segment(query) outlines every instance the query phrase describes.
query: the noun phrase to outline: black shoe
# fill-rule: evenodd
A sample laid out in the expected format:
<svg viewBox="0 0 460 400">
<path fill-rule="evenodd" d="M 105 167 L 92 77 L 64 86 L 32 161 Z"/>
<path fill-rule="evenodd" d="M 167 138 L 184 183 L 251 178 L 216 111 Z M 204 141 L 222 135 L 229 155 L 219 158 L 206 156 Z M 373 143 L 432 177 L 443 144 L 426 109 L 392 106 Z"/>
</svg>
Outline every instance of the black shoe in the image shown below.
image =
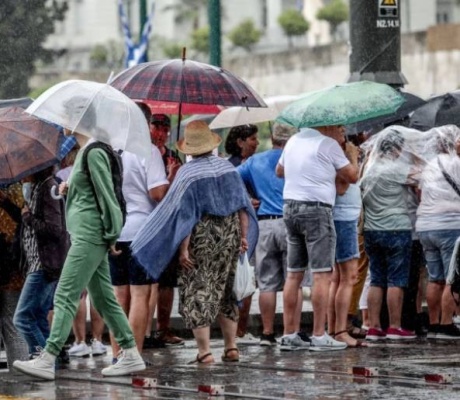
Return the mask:
<svg viewBox="0 0 460 400">
<path fill-rule="evenodd" d="M 144 338 L 143 349 L 166 348 L 164 347 L 166 347 L 165 343 L 152 335 L 152 336 Z"/>
<path fill-rule="evenodd" d="M 311 340 L 307 333 L 303 331 L 299 331 L 298 333 L 297 331 L 297 335 L 301 338 L 303 342 L 306 342 L 311 343 Z"/>
<path fill-rule="evenodd" d="M 70 358 L 66 350 L 63 347 L 60 352 L 58 356 L 56 358 L 56 363 L 58 366 L 68 364 L 70 364 Z"/>
<path fill-rule="evenodd" d="M 261 334 L 260 341 L 260 346 L 275 346 L 278 344 L 275 337 L 274 333 L 270 334 Z"/>
<path fill-rule="evenodd" d="M 460 330 L 454 323 L 447 325 L 439 325 L 439 329 L 437 335 L 436 334 L 436 339 L 452 339 L 459 340 L 460 338 Z"/>
<path fill-rule="evenodd" d="M 436 339 L 438 334 L 440 325 L 438 324 L 430 324 L 428 328 L 427 335 L 427 339 Z"/>
</svg>

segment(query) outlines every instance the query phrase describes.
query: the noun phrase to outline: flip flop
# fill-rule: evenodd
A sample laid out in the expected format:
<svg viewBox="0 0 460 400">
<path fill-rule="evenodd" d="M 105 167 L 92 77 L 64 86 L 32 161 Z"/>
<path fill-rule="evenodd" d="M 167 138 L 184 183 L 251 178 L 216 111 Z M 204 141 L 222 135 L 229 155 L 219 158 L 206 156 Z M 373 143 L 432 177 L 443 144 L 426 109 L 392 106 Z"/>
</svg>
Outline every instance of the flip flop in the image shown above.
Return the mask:
<svg viewBox="0 0 460 400">
<path fill-rule="evenodd" d="M 356 341 L 357 342 L 353 345 L 351 345 L 347 343 L 347 348 L 355 348 L 364 347 L 368 347 L 368 343 L 362 340 L 354 338 Z M 334 335 L 334 339 L 335 338 L 339 335 L 344 333 L 348 333 L 350 335 L 348 330 L 345 330 L 338 332 Z"/>
<path fill-rule="evenodd" d="M 223 362 L 238 362 L 239 360 L 239 350 L 236 348 L 230 348 L 225 350 L 224 349 L 224 353 L 221 358 Z M 238 355 L 235 359 L 235 357 L 229 357 L 228 354 L 229 353 L 234 351 L 236 351 Z"/>
<path fill-rule="evenodd" d="M 201 364 L 209 364 L 204 362 L 204 361 L 207 357 L 212 356 L 212 353 L 207 353 L 200 357 L 198 353 L 196 357 L 194 360 L 187 363 L 188 365 L 197 363 Z"/>
</svg>

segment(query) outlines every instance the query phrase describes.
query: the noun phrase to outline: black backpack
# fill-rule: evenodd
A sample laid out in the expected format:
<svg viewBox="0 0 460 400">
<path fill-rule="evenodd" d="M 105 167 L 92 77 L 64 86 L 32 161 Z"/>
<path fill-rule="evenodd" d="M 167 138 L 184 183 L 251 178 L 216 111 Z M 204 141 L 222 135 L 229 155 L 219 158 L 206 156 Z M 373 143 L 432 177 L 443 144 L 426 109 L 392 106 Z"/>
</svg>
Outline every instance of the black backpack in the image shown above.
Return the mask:
<svg viewBox="0 0 460 400">
<path fill-rule="evenodd" d="M 126 203 L 122 192 L 123 176 L 123 166 L 121 156 L 122 151 L 115 152 L 111 146 L 102 142 L 97 141 L 90 144 L 84 149 L 82 162 L 83 170 L 90 178 L 90 172 L 88 166 L 88 153 L 91 149 L 98 148 L 103 149 L 107 154 L 109 158 L 115 195 L 120 207 L 123 219 L 123 225 L 125 224 L 127 212 Z M 96 203 L 97 201 L 97 196 L 95 195 Z M 100 207 L 98 203 L 98 207 L 100 211 Z"/>
</svg>

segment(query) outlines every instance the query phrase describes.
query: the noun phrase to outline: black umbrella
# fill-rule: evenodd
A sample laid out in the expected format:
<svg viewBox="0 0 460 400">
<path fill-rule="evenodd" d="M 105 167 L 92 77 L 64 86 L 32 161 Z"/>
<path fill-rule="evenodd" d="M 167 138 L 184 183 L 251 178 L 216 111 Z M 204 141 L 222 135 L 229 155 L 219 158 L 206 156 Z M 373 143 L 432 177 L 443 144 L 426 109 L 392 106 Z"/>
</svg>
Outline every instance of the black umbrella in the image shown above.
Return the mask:
<svg viewBox="0 0 460 400">
<path fill-rule="evenodd" d="M 410 127 L 416 129 L 423 131 L 426 131 L 434 127 L 452 124 L 456 125 L 460 127 L 460 90 L 459 90 L 443 94 L 443 95 L 430 98 L 426 104 L 415 111 L 411 118 Z"/>
<path fill-rule="evenodd" d="M 347 135 L 355 135 L 361 132 L 367 131 L 378 126 L 383 127 L 392 123 L 396 121 L 401 120 L 407 117 L 410 113 L 428 103 L 426 101 L 419 97 L 410 93 L 405 92 L 401 92 L 401 95 L 407 100 L 399 107 L 395 113 L 388 115 L 378 117 L 359 122 L 351 125 L 348 125 L 346 131 Z"/>
<path fill-rule="evenodd" d="M 26 109 L 33 101 L 34 100 L 28 97 L 24 97 L 22 98 L 8 99 L 4 100 L 0 100 L 0 108 L 11 107 L 20 107 L 24 109 Z"/>
</svg>

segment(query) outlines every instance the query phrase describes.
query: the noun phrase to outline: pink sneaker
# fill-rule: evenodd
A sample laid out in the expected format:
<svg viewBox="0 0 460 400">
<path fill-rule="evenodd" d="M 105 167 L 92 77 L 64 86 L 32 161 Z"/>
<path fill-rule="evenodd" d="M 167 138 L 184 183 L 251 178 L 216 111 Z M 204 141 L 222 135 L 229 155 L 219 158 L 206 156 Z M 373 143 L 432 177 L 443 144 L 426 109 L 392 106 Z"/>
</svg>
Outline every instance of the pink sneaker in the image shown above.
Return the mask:
<svg viewBox="0 0 460 400">
<path fill-rule="evenodd" d="M 386 335 L 388 339 L 397 340 L 401 340 L 414 339 L 418 336 L 412 331 L 407 330 L 400 328 L 399 329 L 395 328 L 388 328 L 386 331 Z"/>
<path fill-rule="evenodd" d="M 366 340 L 374 341 L 385 340 L 387 336 L 386 337 L 386 333 L 383 330 L 375 328 L 369 328 L 366 335 Z"/>
</svg>

